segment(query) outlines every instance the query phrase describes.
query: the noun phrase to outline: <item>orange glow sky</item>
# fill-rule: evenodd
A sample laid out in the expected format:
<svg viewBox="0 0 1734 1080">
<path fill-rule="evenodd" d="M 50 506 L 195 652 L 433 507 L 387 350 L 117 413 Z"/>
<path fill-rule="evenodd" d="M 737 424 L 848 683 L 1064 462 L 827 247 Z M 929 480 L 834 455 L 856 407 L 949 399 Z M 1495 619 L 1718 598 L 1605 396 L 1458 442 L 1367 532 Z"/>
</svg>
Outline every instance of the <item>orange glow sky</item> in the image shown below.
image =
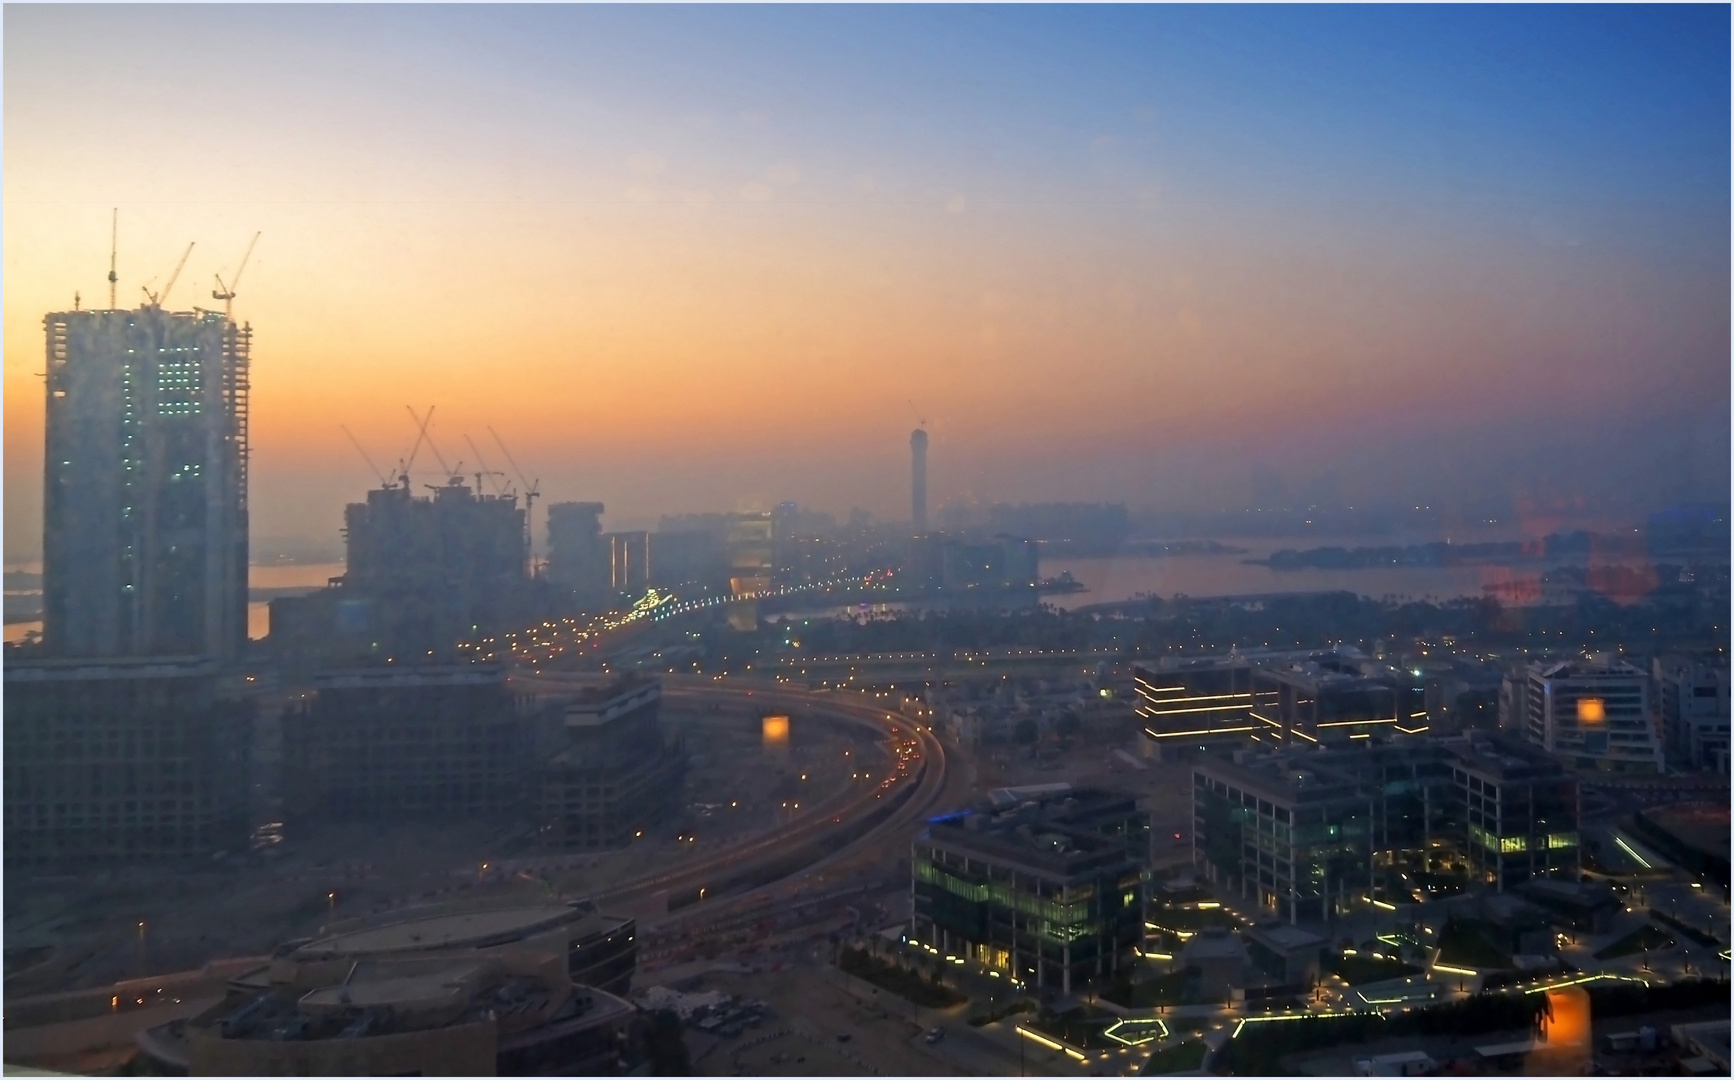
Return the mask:
<svg viewBox="0 0 1734 1080">
<path fill-rule="evenodd" d="M 495 426 L 550 499 L 601 499 L 615 528 L 668 512 L 729 509 L 745 495 L 905 516 L 912 398 L 932 428 L 933 499 L 1113 499 L 1155 509 L 1242 505 L 1248 472 L 1271 469 L 1295 482 L 1335 471 L 1346 499 L 1507 497 L 1543 490 L 1652 503 L 1728 490 L 1727 47 L 1657 90 L 1650 67 L 1677 62 L 1679 28 L 1653 27 L 1585 102 L 1575 81 L 1510 118 L 1475 96 L 1496 60 L 1418 23 L 1398 47 L 1368 30 L 1367 48 L 1459 51 L 1392 104 L 1311 80 L 1307 36 L 1276 35 L 1292 68 L 1222 46 L 1245 13 L 1103 12 L 319 8 L 11 8 L 5 12 L 4 366 L 5 542 L 9 559 L 40 549 L 42 314 L 104 299 L 110 207 L 119 206 L 122 305 L 199 242 L 168 306 L 208 305 L 213 282 L 263 230 L 235 309 L 254 326 L 254 536 L 335 538 L 341 512 L 373 479 L 337 426 L 347 423 L 382 467 L 404 454 L 415 435 L 403 407 L 435 405 L 440 450 L 474 468 L 462 437 Z M 1644 99 L 1580 132 L 1559 115 L 1632 97 L 1624 80 L 1675 96 L 1673 140 L 1649 146 Z M 1617 27 L 1561 44 L 1596 56 L 1634 37 Z M 1550 68 L 1532 56 L 1501 77 L 1520 81 Z"/>
</svg>

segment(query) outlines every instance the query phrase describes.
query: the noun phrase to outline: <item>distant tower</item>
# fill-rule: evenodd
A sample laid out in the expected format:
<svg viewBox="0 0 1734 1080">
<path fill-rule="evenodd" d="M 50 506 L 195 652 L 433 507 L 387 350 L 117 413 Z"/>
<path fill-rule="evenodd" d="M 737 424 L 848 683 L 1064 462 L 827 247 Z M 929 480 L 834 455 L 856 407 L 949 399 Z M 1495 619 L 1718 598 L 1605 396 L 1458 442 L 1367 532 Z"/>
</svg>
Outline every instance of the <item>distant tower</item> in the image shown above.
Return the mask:
<svg viewBox="0 0 1734 1080">
<path fill-rule="evenodd" d="M 927 458 L 928 436 L 924 428 L 917 428 L 911 433 L 910 442 L 912 461 L 912 520 L 916 534 L 925 534 L 927 530 Z"/>
<path fill-rule="evenodd" d="M 46 442 L 44 509 L 44 644 L 52 654 L 66 657 L 195 656 L 236 659 L 247 640 L 247 402 L 250 331 L 217 312 L 170 312 L 153 303 L 134 310 L 78 310 L 47 315 Z"/>
</svg>

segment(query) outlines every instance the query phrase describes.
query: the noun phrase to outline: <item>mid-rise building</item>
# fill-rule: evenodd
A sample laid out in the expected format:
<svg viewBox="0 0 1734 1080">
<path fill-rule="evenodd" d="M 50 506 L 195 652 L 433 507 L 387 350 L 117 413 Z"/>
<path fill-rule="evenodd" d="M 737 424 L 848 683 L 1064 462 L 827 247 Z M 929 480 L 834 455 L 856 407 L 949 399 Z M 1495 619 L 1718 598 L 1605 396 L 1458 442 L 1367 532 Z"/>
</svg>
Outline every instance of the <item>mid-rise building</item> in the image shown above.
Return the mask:
<svg viewBox="0 0 1734 1080">
<path fill-rule="evenodd" d="M 548 555 L 545 573 L 550 582 L 570 588 L 576 601 L 584 606 L 605 602 L 611 594 L 611 559 L 609 545 L 602 533 L 600 521 L 605 505 L 598 502 L 564 502 L 551 504 L 547 508 Z"/>
<path fill-rule="evenodd" d="M 667 738 L 659 723 L 660 684 L 654 679 L 627 677 L 589 689 L 563 704 L 556 720 L 544 720 L 543 746 L 538 767 L 539 833 L 543 845 L 560 850 L 597 850 L 627 845 L 639 831 L 662 820 L 677 810 L 686 763 L 684 749 Z"/>
<path fill-rule="evenodd" d="M 53 655 L 65 657 L 212 656 L 231 661 L 245 648 L 248 551 L 247 470 L 248 378 L 251 331 L 217 312 L 169 312 L 153 304 L 134 310 L 78 310 L 47 315 L 43 594 L 44 646 Z"/>
<path fill-rule="evenodd" d="M 1280 744 L 1343 745 L 1358 739 L 1386 738 L 1418 734 L 1429 729 L 1424 687 L 1394 679 L 1368 676 L 1340 661 L 1336 654 L 1321 654 L 1303 661 L 1255 666 L 1251 685 L 1256 704 L 1249 715 L 1263 727 L 1250 738 Z"/>
<path fill-rule="evenodd" d="M 1661 743 L 1652 714 L 1649 674 L 1628 663 L 1603 658 L 1587 662 L 1560 661 L 1531 663 L 1528 668 L 1526 738 L 1571 767 L 1610 772 L 1662 772 L 1664 767 Z"/>
<path fill-rule="evenodd" d="M 1729 670 L 1727 663 L 1713 664 L 1658 657 L 1652 664 L 1652 676 L 1656 685 L 1661 726 L 1668 760 L 1677 767 L 1727 773 L 1729 768 L 1730 705 Z"/>
<path fill-rule="evenodd" d="M 1224 739 L 1243 740 L 1263 726 L 1253 720 L 1252 662 L 1239 655 L 1220 657 L 1188 658 L 1166 658 L 1154 664 L 1134 664 L 1135 714 L 1159 752 L 1163 746 L 1187 744 L 1207 745 Z M 1272 696 L 1269 690 L 1265 691 L 1267 703 Z"/>
<path fill-rule="evenodd" d="M 1130 796 L 1053 784 L 1039 789 L 1007 789 L 993 793 L 987 806 L 932 821 L 914 844 L 912 864 L 914 903 L 911 937 L 948 955 L 973 960 L 1028 987 L 1071 993 L 1110 982 L 1134 969 L 1136 948 L 1141 941 L 1149 822 Z"/>
<path fill-rule="evenodd" d="M 1431 887 L 1483 882 L 1501 891 L 1525 881 L 1548 877 L 1575 880 L 1579 871 L 1577 783 L 1558 763 L 1515 741 L 1413 740 L 1330 749 L 1292 747 L 1266 754 L 1238 754 L 1241 760 L 1203 759 L 1193 768 L 1194 856 L 1205 876 L 1290 923 L 1328 919 L 1365 899 L 1390 905 L 1425 900 Z"/>
<path fill-rule="evenodd" d="M 427 497 L 413 497 L 407 482 L 369 491 L 365 502 L 345 507 L 346 566 L 342 581 L 343 594 L 366 601 L 369 630 L 386 654 L 404 658 L 425 656 L 429 650 L 444 660 L 454 643 L 516 628 L 523 621 L 529 575 L 525 511 L 513 495 L 488 496 L 454 478 Z"/>
<path fill-rule="evenodd" d="M 8 863 L 55 864 L 102 860 L 187 858 L 243 849 L 248 837 L 248 740 L 251 729 L 251 703 L 225 684 L 215 659 L 160 658 L 146 659 L 7 661 L 4 673 L 4 857 Z"/>
<path fill-rule="evenodd" d="M 1576 882 L 1580 873 L 1581 858 L 1579 789 L 1576 780 L 1565 773 L 1557 762 L 1519 743 L 1470 743 L 1452 755 L 1452 775 L 1464 808 L 1464 850 L 1478 880 L 1501 893 L 1526 882 L 1547 879 Z"/>
<path fill-rule="evenodd" d="M 1382 741 L 1420 734 L 1429 728 L 1425 686 L 1374 664 L 1352 651 L 1171 658 L 1134 667 L 1136 714 L 1155 747 L 1189 748 L 1229 742 L 1269 748 L 1284 745 L 1344 745 L 1359 740 Z"/>
<path fill-rule="evenodd" d="M 651 561 L 650 533 L 640 530 L 604 533 L 609 553 L 609 582 L 611 590 L 616 594 L 626 593 L 635 594 L 643 592 L 651 582 Z"/>
<path fill-rule="evenodd" d="M 534 705 L 510 692 L 499 665 L 387 665 L 322 672 L 314 678 L 315 693 L 290 707 L 282 722 L 287 816 L 298 822 L 407 819 L 497 819 L 523 815 L 527 810 L 525 788 L 533 774 L 535 742 Z"/>
<path fill-rule="evenodd" d="M 517 821 L 533 827 L 542 845 L 562 850 L 596 850 L 622 846 L 678 808 L 686 758 L 677 740 L 668 739 L 659 722 L 660 684 L 654 679 L 631 675 L 569 694 L 540 698 L 512 693 L 500 665 L 386 665 L 323 672 L 314 677 L 315 693 L 290 707 L 283 719 L 285 811 L 292 827 L 341 821 L 440 820 Z"/>
</svg>

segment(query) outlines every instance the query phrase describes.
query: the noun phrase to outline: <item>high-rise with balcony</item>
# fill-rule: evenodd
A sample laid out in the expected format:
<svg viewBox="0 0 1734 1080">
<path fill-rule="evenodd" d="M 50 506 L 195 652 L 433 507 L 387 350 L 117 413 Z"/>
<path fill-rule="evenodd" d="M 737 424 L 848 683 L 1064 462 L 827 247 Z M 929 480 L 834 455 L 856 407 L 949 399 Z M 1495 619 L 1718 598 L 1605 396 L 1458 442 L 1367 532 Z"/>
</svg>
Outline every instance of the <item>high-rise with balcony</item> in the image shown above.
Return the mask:
<svg viewBox="0 0 1734 1080">
<path fill-rule="evenodd" d="M 69 658 L 197 656 L 227 661 L 238 657 L 247 638 L 247 391 L 251 331 L 218 312 L 169 312 L 153 304 L 134 310 L 77 310 L 47 315 L 46 448 L 44 503 L 44 645 L 52 655 Z"/>
</svg>

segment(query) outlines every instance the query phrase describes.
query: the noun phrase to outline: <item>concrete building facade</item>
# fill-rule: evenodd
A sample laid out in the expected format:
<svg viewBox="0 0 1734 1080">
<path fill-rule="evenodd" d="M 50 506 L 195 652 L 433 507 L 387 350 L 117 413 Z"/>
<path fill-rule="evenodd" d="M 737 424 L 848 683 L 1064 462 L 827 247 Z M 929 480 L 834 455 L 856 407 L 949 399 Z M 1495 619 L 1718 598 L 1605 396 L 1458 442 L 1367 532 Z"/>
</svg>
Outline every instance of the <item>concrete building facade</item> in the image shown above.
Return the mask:
<svg viewBox="0 0 1734 1080">
<path fill-rule="evenodd" d="M 248 746 L 252 705 L 224 682 L 215 659 L 161 658 L 141 660 L 7 662 L 4 674 L 4 857 L 12 864 L 57 864 L 101 860 L 176 859 L 244 849 L 248 835 Z"/>
<path fill-rule="evenodd" d="M 643 829 L 663 820 L 677 810 L 686 763 L 684 749 L 668 740 L 659 723 L 660 685 L 656 680 L 629 677 L 591 689 L 563 705 L 557 721 L 544 720 L 543 750 L 537 767 L 538 827 L 542 845 L 559 850 L 597 850 L 626 846 Z"/>
<path fill-rule="evenodd" d="M 65 657 L 212 656 L 231 661 L 245 648 L 248 556 L 247 444 L 250 331 L 215 312 L 170 312 L 149 304 L 137 310 L 78 310 L 47 315 L 43 581 L 44 645 L 51 654 Z"/>
<path fill-rule="evenodd" d="M 602 532 L 600 520 L 605 508 L 600 502 L 563 502 L 550 504 L 547 508 L 548 555 L 545 573 L 550 582 L 570 588 L 575 601 L 581 605 L 594 605 L 606 601 L 611 596 L 611 570 L 609 545 Z"/>
<path fill-rule="evenodd" d="M 1628 663 L 1604 658 L 1589 662 L 1539 662 L 1528 665 L 1525 737 L 1574 768 L 1613 772 L 1660 772 L 1664 770 L 1661 741 L 1652 711 L 1649 673 Z"/>
<path fill-rule="evenodd" d="M 1730 706 L 1729 668 L 1726 663 L 1716 664 L 1659 657 L 1652 662 L 1652 675 L 1657 691 L 1657 705 L 1667 758 L 1671 764 L 1679 768 L 1727 773 L 1729 769 Z"/>
<path fill-rule="evenodd" d="M 285 811 L 292 823 L 423 818 L 455 820 L 510 818 L 523 812 L 526 782 L 532 774 L 534 745 L 533 704 L 508 690 L 504 669 L 496 665 L 382 665 L 324 672 L 314 678 L 315 694 L 291 707 L 283 719 Z"/>
</svg>

